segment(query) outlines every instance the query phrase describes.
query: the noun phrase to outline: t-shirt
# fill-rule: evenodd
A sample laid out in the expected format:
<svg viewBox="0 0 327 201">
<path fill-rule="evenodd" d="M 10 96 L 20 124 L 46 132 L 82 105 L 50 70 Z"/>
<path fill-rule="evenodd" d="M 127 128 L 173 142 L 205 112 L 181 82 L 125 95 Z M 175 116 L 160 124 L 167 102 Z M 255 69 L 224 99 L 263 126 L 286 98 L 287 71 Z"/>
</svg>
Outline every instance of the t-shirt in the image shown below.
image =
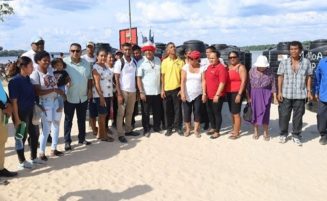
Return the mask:
<svg viewBox="0 0 327 201">
<path fill-rule="evenodd" d="M 160 94 L 161 89 L 160 88 L 160 66 L 161 62 L 159 58 L 158 57 L 154 57 L 153 61 L 148 60 L 145 56 L 139 62 L 138 60 L 137 75 L 139 77 L 141 77 L 144 91 L 146 96 L 147 95 L 156 95 Z"/>
<path fill-rule="evenodd" d="M 36 98 L 34 87 L 29 77 L 24 77 L 19 74 L 15 76 L 9 82 L 8 88 L 9 90 L 9 95 L 10 99 L 17 99 L 18 109 L 20 111 L 27 111 L 33 109 Z"/>
<path fill-rule="evenodd" d="M 119 78 L 120 86 L 121 90 L 128 92 L 136 92 L 136 81 L 135 83 L 136 75 L 136 70 L 137 68 L 135 63 L 136 63 L 132 58 L 130 62 L 129 61 L 128 63 L 124 56 L 123 58 L 125 63 L 123 68 L 121 69 L 122 65 L 120 60 L 118 60 L 115 62 L 114 69 L 114 73 L 116 74 L 120 74 L 120 80 Z"/>
<path fill-rule="evenodd" d="M 90 57 L 86 54 L 84 55 L 82 55 L 81 58 L 85 59 L 89 64 L 90 65 L 90 69 L 92 69 L 94 64 L 95 64 L 96 60 L 96 59 L 95 55 L 94 57 Z"/>
<path fill-rule="evenodd" d="M 69 79 L 70 78 L 68 74 L 65 70 L 59 71 L 58 72 L 57 70 L 53 72 L 54 75 L 57 81 L 57 86 L 60 87 L 65 86 L 67 83 Z"/>
<path fill-rule="evenodd" d="M 164 85 L 164 90 L 167 91 L 174 90 L 180 87 L 181 79 L 181 72 L 182 68 L 185 64 L 185 62 L 179 58 L 178 58 L 174 60 L 169 57 L 165 59 L 164 59 L 161 66 L 161 74 L 165 75 L 164 76 L 164 80 L 165 84 Z"/>
<path fill-rule="evenodd" d="M 214 97 L 218 89 L 219 84 L 223 82 L 224 83 L 226 84 L 228 76 L 228 74 L 227 69 L 220 63 L 216 65 L 209 65 L 205 73 L 206 86 L 206 90 L 208 99 L 212 100 Z M 223 90 L 221 94 L 218 95 L 223 96 L 224 96 L 225 92 L 225 90 Z"/>
<path fill-rule="evenodd" d="M 52 89 L 57 88 L 57 81 L 52 71 L 47 71 L 47 73 L 45 74 L 38 69 L 34 71 L 33 72 L 30 77 L 33 85 L 40 85 L 41 89 L 45 90 L 48 89 Z M 54 98 L 58 95 L 57 94 L 56 92 L 52 92 L 50 93 L 39 97 L 46 98 Z"/>
</svg>

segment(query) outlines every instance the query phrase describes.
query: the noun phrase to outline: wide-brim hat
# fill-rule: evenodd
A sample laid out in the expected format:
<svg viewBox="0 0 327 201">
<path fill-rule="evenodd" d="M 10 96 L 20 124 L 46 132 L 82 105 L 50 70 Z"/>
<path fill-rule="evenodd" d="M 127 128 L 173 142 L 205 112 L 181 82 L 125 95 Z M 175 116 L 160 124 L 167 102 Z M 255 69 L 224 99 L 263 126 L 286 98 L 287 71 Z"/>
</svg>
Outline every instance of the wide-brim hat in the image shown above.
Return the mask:
<svg viewBox="0 0 327 201">
<path fill-rule="evenodd" d="M 267 57 L 263 55 L 259 55 L 261 56 L 258 56 L 256 62 L 254 64 L 255 67 L 269 67 L 269 63 Z"/>
</svg>

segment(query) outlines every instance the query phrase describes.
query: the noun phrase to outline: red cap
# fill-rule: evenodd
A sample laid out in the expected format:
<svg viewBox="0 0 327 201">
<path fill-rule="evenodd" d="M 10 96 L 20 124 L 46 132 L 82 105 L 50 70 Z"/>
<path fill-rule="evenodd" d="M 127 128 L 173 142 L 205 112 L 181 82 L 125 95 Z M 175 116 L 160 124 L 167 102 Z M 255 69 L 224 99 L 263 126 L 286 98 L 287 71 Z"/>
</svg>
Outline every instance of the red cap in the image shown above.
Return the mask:
<svg viewBox="0 0 327 201">
<path fill-rule="evenodd" d="M 189 58 L 194 59 L 199 59 L 201 55 L 202 54 L 198 51 L 193 51 L 189 53 L 188 56 Z"/>
</svg>

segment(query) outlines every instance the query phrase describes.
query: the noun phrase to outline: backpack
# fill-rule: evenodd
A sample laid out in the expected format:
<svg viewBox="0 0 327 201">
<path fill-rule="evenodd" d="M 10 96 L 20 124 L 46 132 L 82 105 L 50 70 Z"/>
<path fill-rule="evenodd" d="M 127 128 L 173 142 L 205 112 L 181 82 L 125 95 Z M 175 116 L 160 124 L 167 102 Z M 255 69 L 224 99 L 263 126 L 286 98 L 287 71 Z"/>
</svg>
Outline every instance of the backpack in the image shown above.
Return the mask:
<svg viewBox="0 0 327 201">
<path fill-rule="evenodd" d="M 125 64 L 125 60 L 122 58 L 120 59 L 121 63 L 121 72 L 122 70 L 123 69 Z M 137 61 L 133 58 L 131 58 L 132 61 L 137 68 Z"/>
</svg>

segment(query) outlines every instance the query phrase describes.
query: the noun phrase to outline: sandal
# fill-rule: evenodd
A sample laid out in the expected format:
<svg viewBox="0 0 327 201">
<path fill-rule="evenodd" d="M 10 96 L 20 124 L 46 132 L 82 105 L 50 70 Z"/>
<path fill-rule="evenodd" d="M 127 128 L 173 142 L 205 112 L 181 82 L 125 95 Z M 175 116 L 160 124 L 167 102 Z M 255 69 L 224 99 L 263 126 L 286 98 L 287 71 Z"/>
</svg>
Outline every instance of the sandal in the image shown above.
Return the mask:
<svg viewBox="0 0 327 201">
<path fill-rule="evenodd" d="M 205 133 L 208 135 L 210 135 L 214 134 L 215 130 L 213 129 L 211 129 Z"/>
<path fill-rule="evenodd" d="M 264 140 L 266 141 L 270 141 L 270 136 L 268 135 L 264 135 Z"/>
<path fill-rule="evenodd" d="M 201 136 L 201 134 L 197 131 L 193 133 L 195 134 L 194 135 L 198 138 L 202 137 Z"/>
<path fill-rule="evenodd" d="M 253 139 L 258 140 L 259 139 L 259 135 L 257 134 L 253 134 L 252 138 L 253 136 Z"/>
<path fill-rule="evenodd" d="M 210 136 L 210 139 L 215 139 L 221 136 L 220 135 L 220 134 L 215 132 L 214 134 Z"/>
<path fill-rule="evenodd" d="M 185 131 L 184 134 L 185 137 L 189 137 L 191 135 L 190 131 Z"/>
<path fill-rule="evenodd" d="M 239 133 L 238 135 L 233 135 L 229 136 L 229 139 L 235 140 L 239 138 L 240 137 Z"/>
</svg>

